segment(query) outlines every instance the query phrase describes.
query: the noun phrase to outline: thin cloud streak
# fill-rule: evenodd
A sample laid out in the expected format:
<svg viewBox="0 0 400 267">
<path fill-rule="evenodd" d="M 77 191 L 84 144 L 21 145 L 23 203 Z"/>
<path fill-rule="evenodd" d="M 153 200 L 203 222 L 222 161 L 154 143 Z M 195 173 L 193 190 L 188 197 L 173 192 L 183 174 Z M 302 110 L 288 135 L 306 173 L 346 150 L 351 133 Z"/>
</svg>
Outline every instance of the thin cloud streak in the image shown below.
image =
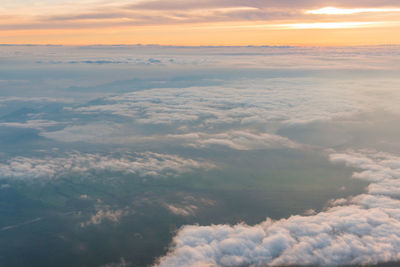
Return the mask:
<svg viewBox="0 0 400 267">
<path fill-rule="evenodd" d="M 350 9 L 331 7 L 324 7 L 324 8 L 313 10 L 309 10 L 304 13 L 308 14 L 329 15 L 349 15 L 361 13 L 377 13 L 396 12 L 400 12 L 400 8 L 356 8 Z"/>
</svg>

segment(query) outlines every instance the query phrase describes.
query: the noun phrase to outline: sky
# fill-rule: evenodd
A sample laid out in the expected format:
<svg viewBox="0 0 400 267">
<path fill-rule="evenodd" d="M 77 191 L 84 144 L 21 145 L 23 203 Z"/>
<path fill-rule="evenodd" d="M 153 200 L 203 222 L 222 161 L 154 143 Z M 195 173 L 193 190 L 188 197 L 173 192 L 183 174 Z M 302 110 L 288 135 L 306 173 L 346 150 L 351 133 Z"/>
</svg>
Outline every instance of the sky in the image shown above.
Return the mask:
<svg viewBox="0 0 400 267">
<path fill-rule="evenodd" d="M 248 1 L 234 0 L 205 1 L 183 0 L 119 0 L 115 1 L 91 0 L 80 1 L 72 0 L 49 1 L 45 0 L 25 0 L 17 1 L 3 0 L 0 9 L 0 44 L 52 44 L 75 45 L 100 44 L 150 44 L 196 46 L 203 45 L 229 46 L 242 45 L 361 45 L 400 44 L 398 32 L 400 27 L 400 6 L 396 0 L 379 1 L 375 0 L 360 1 L 328 0 L 284 0 L 280 1 L 264 0 L 252 0 Z"/>
</svg>

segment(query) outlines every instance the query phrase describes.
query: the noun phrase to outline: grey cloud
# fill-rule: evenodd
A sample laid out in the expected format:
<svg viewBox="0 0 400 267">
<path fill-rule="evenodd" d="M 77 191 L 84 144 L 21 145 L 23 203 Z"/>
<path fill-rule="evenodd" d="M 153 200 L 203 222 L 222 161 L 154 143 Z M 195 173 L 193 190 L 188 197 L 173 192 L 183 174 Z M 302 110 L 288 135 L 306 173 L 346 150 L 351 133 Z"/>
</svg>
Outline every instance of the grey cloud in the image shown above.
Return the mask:
<svg viewBox="0 0 400 267">
<path fill-rule="evenodd" d="M 16 97 L 18 96 L 2 97 L 0 95 L 0 103 L 20 102 L 25 102 L 44 103 L 48 103 L 46 102 L 55 103 L 73 103 L 73 99 L 66 98 L 62 98 L 42 97 Z"/>
<path fill-rule="evenodd" d="M 61 130 L 48 132 L 44 131 L 40 133 L 44 137 L 61 141 L 66 142 L 80 142 L 80 141 L 92 143 L 101 143 L 107 140 L 108 142 L 112 143 L 112 139 L 115 137 L 121 137 L 117 133 L 124 132 L 121 125 L 115 124 L 106 124 L 105 123 L 101 124 L 74 125 L 66 127 Z"/>
<path fill-rule="evenodd" d="M 257 225 L 251 226 L 244 224 L 233 225 L 185 226 L 178 232 L 174 239 L 169 253 L 157 261 L 156 266 L 271 266 L 294 265 L 319 265 L 330 266 L 360 264 L 374 264 L 383 262 L 400 260 L 400 200 L 382 191 L 377 192 L 369 188 L 368 193 L 351 198 L 347 200 L 342 199 L 330 201 L 333 206 L 319 213 L 306 216 L 297 215 L 276 221 L 269 219 Z M 341 162 L 361 170 L 354 173 L 354 177 L 371 181 L 371 185 L 390 184 L 396 191 L 399 185 L 400 157 L 389 154 L 372 151 L 349 151 L 345 153 L 334 153 L 329 156 L 333 162 Z"/>
</svg>

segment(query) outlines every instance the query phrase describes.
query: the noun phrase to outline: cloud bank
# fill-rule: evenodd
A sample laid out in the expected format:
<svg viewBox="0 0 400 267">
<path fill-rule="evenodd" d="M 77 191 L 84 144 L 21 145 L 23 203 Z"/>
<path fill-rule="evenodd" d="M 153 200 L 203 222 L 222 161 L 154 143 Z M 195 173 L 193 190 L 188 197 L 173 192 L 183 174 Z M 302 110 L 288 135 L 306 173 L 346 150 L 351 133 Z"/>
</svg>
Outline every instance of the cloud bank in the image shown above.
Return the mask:
<svg viewBox="0 0 400 267">
<path fill-rule="evenodd" d="M 305 123 L 317 120 L 325 120 L 340 116 L 350 115 L 366 109 L 365 103 L 368 98 L 361 93 L 348 90 L 347 86 L 335 84 L 327 84 L 315 79 L 312 84 L 310 80 L 299 79 L 290 79 L 285 81 L 281 79 L 258 79 L 252 81 L 248 80 L 235 82 L 235 85 L 229 84 L 224 86 L 156 89 L 134 92 L 104 98 L 103 104 L 86 106 L 73 109 L 75 112 L 87 114 L 111 114 L 131 118 L 142 124 L 162 124 L 185 123 L 193 122 L 206 125 L 241 123 L 245 125 L 249 124 L 270 122 L 297 123 Z M 295 81 L 302 82 L 302 89 Z M 298 97 L 301 89 L 302 95 Z"/>
<path fill-rule="evenodd" d="M 360 170 L 352 175 L 356 178 L 371 181 L 367 193 L 347 199 L 334 200 L 330 202 L 332 206 L 321 212 L 314 215 L 304 216 L 297 215 L 276 221 L 269 219 L 257 225 L 251 226 L 245 224 L 200 226 L 196 225 L 182 227 L 175 237 L 169 252 L 166 256 L 160 258 L 156 265 L 164 267 L 175 266 L 264 266 L 297 265 L 313 265 L 334 266 L 348 264 L 375 264 L 380 262 L 395 261 L 400 260 L 400 202 L 399 198 L 400 158 L 390 154 L 371 151 L 349 151 L 345 153 L 333 153 L 329 156 L 332 162 L 343 163 Z M 394 190 L 389 193 L 389 186 Z"/>
<path fill-rule="evenodd" d="M 178 135 L 169 135 L 165 138 L 175 140 L 173 139 L 185 141 L 190 146 L 198 148 L 221 146 L 228 147 L 235 150 L 257 150 L 264 149 L 285 148 L 298 149 L 302 147 L 302 145 L 284 137 L 278 135 L 265 133 L 256 133 L 244 130 L 234 130 L 225 132 L 213 134 L 201 133 L 193 133 Z"/>
<path fill-rule="evenodd" d="M 174 155 L 161 154 L 150 152 L 138 153 L 135 155 L 125 154 L 127 155 L 117 156 L 94 154 L 86 154 L 77 152 L 73 152 L 61 157 L 30 158 L 24 157 L 16 157 L 9 160 L 5 163 L 0 163 L 0 178 L 27 179 L 36 179 L 43 178 L 52 179 L 62 177 L 73 174 L 88 175 L 92 173 L 108 171 L 109 172 L 119 172 L 125 174 L 133 174 L 141 176 L 175 176 L 201 168 L 208 169 L 216 167 L 212 163 L 187 159 Z"/>
</svg>

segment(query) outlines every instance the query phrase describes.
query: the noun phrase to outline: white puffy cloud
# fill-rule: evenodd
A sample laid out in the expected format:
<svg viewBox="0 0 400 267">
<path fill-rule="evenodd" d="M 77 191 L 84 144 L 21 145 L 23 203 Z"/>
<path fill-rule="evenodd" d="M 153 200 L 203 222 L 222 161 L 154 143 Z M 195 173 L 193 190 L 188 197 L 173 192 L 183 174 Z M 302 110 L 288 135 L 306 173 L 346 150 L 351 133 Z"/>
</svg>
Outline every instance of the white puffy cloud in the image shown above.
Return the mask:
<svg viewBox="0 0 400 267">
<path fill-rule="evenodd" d="M 398 185 L 398 178 L 400 178 L 400 158 L 396 156 L 386 153 L 380 152 L 378 153 L 373 151 L 367 150 L 363 150 L 365 151 L 357 152 L 351 151 L 345 154 L 341 153 L 331 154 L 330 158 L 332 162 L 341 162 L 345 163 L 350 166 L 362 169 L 363 171 L 353 173 L 353 177 L 356 178 L 373 182 L 369 187 L 382 186 L 387 185 L 388 183 L 394 186 Z"/>
<path fill-rule="evenodd" d="M 187 216 L 193 216 L 198 208 L 197 206 L 193 205 L 183 206 L 179 206 L 171 204 L 165 204 L 165 207 L 172 213 L 176 215 Z"/>
<path fill-rule="evenodd" d="M 394 193 L 387 190 L 379 190 L 375 188 L 392 188 L 394 192 L 398 192 L 400 175 L 400 157 L 385 153 L 380 153 L 372 151 L 349 151 L 345 153 L 335 153 L 330 155 L 332 162 L 342 162 L 359 170 L 352 175 L 356 178 L 371 181 L 367 193 L 347 199 L 332 200 L 329 207 L 325 210 L 315 214 L 311 213 L 307 216 L 294 215 L 288 218 L 275 221 L 269 219 L 257 225 L 250 226 L 243 223 L 235 225 L 218 225 L 202 226 L 194 225 L 182 227 L 174 238 L 170 251 L 155 264 L 159 266 L 265 266 L 298 265 L 313 265 L 334 266 L 348 264 L 375 264 L 380 262 L 395 261 L 400 260 L 400 201 Z"/>
<path fill-rule="evenodd" d="M 177 194 L 178 196 L 180 195 L 181 199 L 177 202 L 173 203 L 163 203 L 163 204 L 167 210 L 168 210 L 173 214 L 181 216 L 195 216 L 197 211 L 203 207 L 209 207 L 215 205 L 214 201 L 210 199 L 202 197 L 197 197 L 190 195 L 186 195 Z"/>
<path fill-rule="evenodd" d="M 92 172 L 108 171 L 115 172 L 120 172 L 126 174 L 135 174 L 141 176 L 174 176 L 201 168 L 207 169 L 216 167 L 213 163 L 183 158 L 175 155 L 160 154 L 151 152 L 138 153 L 134 155 L 126 154 L 120 156 L 93 154 L 85 154 L 76 152 L 66 154 L 64 157 L 53 157 L 49 156 L 41 158 L 16 157 L 11 159 L 4 163 L 0 163 L 0 178 L 14 178 L 18 179 L 33 178 L 56 178 L 75 173 L 83 175 L 88 175 Z"/>
<path fill-rule="evenodd" d="M 134 211 L 129 209 L 130 208 L 126 207 L 122 209 L 111 209 L 110 206 L 106 205 L 101 205 L 101 201 L 100 200 L 96 206 L 95 205 L 96 211 L 96 213 L 91 215 L 89 220 L 85 222 L 80 223 L 81 228 L 82 227 L 86 227 L 92 225 L 98 225 L 102 223 L 102 222 L 106 220 L 116 224 L 117 223 L 119 223 L 122 217 L 134 214 Z"/>
<path fill-rule="evenodd" d="M 98 210 L 96 214 L 92 215 L 89 221 L 82 223 L 81 222 L 81 227 L 85 227 L 89 225 L 96 225 L 102 223 L 103 220 L 108 220 L 115 223 L 118 223 L 123 215 L 127 215 L 125 211 L 121 209 L 113 210 L 105 209 L 107 210 Z"/>
<path fill-rule="evenodd" d="M 105 221 L 108 221 L 114 224 L 118 224 L 123 217 L 131 215 L 135 213 L 135 211 L 127 206 L 126 207 L 114 208 L 114 209 L 109 205 L 103 204 L 103 202 L 101 199 L 97 199 L 97 202 L 94 207 L 95 211 L 92 215 L 91 213 L 89 220 L 80 223 L 81 228 L 87 227 L 93 225 L 99 225 Z"/>
</svg>

